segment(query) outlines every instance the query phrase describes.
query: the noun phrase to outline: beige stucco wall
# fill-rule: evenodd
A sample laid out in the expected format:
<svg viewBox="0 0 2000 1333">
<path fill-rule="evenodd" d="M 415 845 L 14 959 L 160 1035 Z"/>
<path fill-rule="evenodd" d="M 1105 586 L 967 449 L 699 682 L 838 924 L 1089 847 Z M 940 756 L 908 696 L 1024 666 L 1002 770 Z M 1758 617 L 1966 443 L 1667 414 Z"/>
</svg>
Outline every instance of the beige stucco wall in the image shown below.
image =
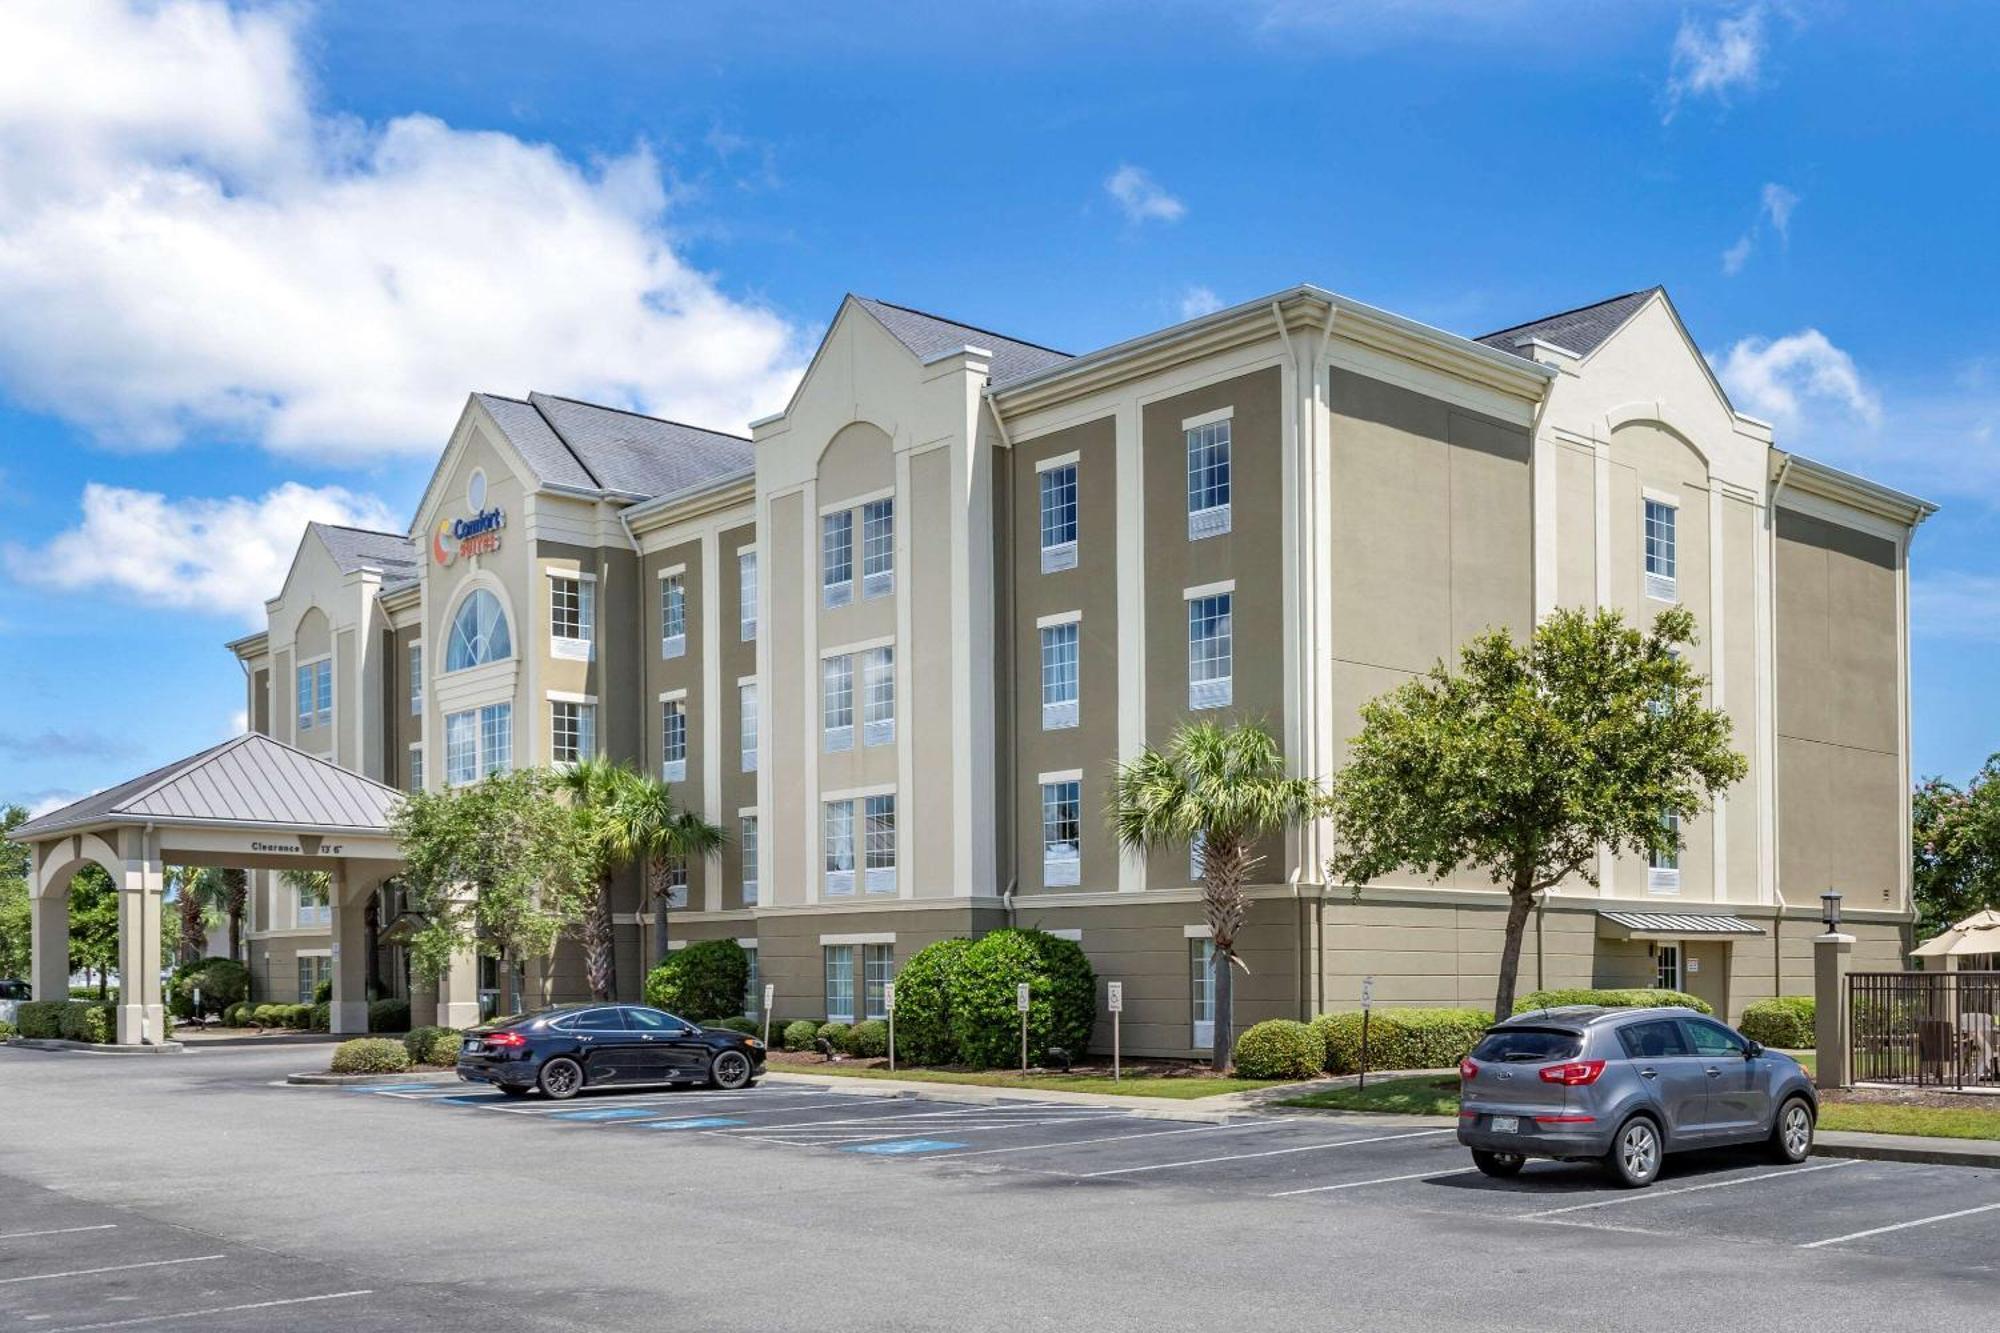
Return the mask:
<svg viewBox="0 0 2000 1333">
<path fill-rule="evenodd" d="M 906 722 L 913 783 L 899 801 L 899 816 L 905 823 L 913 894 L 920 898 L 948 897 L 962 891 L 955 874 L 954 809 L 961 787 L 951 721 L 956 655 L 950 627 L 952 602 L 949 522 L 935 518 L 913 522 L 910 532 L 909 599 L 912 636 L 906 647 L 910 690 Z M 953 499 L 949 450 L 938 448 L 914 454 L 909 460 L 909 509 L 913 515 L 945 515 Z"/>
<path fill-rule="evenodd" d="M 756 674 L 756 639 L 745 641 L 741 635 L 742 594 L 739 553 L 757 546 L 755 525 L 747 524 L 722 530 L 717 537 L 718 565 L 716 584 L 722 598 L 717 645 L 721 697 L 715 704 L 721 709 L 720 744 L 715 760 L 720 770 L 720 803 L 715 819 L 729 838 L 720 857 L 721 907 L 731 909 L 742 907 L 742 858 L 739 811 L 757 806 L 759 773 L 744 771 L 740 746 L 742 714 L 739 680 Z"/>
<path fill-rule="evenodd" d="M 807 876 L 816 853 L 816 841 L 806 830 L 806 764 L 817 762 L 817 668 L 803 629 L 808 597 L 818 598 L 804 568 L 807 535 L 804 494 L 796 492 L 771 499 L 760 546 L 760 578 L 767 583 L 762 593 L 768 613 L 759 630 L 768 662 L 763 703 L 763 780 L 771 819 L 760 840 L 765 866 L 760 898 L 771 906 L 806 902 Z"/>
</svg>

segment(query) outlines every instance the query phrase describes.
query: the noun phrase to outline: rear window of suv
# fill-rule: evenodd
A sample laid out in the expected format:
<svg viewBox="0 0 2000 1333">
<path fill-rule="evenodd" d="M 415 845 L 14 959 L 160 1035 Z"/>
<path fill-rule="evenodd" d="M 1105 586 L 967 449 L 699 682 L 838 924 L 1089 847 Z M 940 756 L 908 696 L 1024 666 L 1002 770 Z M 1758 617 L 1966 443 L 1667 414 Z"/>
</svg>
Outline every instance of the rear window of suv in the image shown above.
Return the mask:
<svg viewBox="0 0 2000 1333">
<path fill-rule="evenodd" d="M 1474 1060 L 1500 1063 L 1539 1062 L 1572 1059 L 1582 1051 L 1582 1037 L 1577 1033 L 1562 1030 L 1535 1028 L 1511 1028 L 1490 1032 L 1470 1054 Z"/>
</svg>

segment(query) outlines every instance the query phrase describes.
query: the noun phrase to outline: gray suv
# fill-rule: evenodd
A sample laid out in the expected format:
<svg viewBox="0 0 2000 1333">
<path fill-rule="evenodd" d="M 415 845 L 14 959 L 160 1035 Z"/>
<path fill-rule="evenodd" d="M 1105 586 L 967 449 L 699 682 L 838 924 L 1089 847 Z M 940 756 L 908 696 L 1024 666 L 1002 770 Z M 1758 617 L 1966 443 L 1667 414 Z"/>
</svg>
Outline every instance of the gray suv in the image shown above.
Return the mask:
<svg viewBox="0 0 2000 1333">
<path fill-rule="evenodd" d="M 1609 1009 L 1577 1005 L 1521 1014 L 1493 1027 L 1460 1066 L 1461 1102 L 1458 1135 L 1483 1173 L 1500 1178 L 1518 1173 L 1528 1157 L 1600 1161 L 1614 1182 L 1629 1187 L 1647 1186 L 1658 1174 L 1665 1151 L 1764 1142 L 1780 1162 L 1801 1163 L 1811 1151 L 1818 1100 L 1802 1065 L 1689 1008 Z"/>
</svg>

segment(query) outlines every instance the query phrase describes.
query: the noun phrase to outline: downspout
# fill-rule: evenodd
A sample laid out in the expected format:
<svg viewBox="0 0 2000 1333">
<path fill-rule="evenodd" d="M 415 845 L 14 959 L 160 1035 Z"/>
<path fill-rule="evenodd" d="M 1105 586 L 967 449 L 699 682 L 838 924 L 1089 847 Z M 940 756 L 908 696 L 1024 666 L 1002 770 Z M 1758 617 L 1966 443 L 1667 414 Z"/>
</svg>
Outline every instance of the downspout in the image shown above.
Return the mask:
<svg viewBox="0 0 2000 1333">
<path fill-rule="evenodd" d="M 1013 869 L 1002 895 L 1008 928 L 1017 926 L 1016 890 L 1019 882 L 1018 858 L 1020 839 L 1015 810 L 1019 789 L 1021 719 L 1010 708 L 1008 792 L 1006 800 L 1010 815 L 1007 827 L 1013 845 L 1008 857 Z M 1007 577 L 1006 618 L 1006 652 L 1010 667 L 1006 677 L 1008 689 L 1014 685 L 1014 668 L 1018 667 L 1018 654 L 1015 637 L 1018 630 L 1017 613 L 1018 579 L 1010 569 Z M 1010 459 L 1013 455 L 1013 446 L 989 387 L 982 394 L 998 436 Z M 1013 556 L 1012 522 L 1009 523 L 1008 556 Z M 1009 518 L 1015 520 L 1010 501 Z"/>
</svg>

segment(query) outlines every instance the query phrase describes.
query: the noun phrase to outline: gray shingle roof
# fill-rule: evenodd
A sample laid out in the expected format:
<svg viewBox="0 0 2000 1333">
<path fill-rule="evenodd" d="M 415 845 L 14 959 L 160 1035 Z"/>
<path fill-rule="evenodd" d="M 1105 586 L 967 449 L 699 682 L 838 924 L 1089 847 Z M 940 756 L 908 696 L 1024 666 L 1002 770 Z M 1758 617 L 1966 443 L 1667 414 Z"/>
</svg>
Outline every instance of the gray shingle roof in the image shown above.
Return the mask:
<svg viewBox="0 0 2000 1333">
<path fill-rule="evenodd" d="M 1590 355 L 1624 324 L 1653 294 L 1664 289 L 1655 286 L 1479 336 L 1476 341 L 1529 359 L 1529 352 L 1525 345 L 1530 339 L 1546 342 L 1583 356 Z"/>
<path fill-rule="evenodd" d="M 728 477 L 751 473 L 753 448 L 748 439 L 628 411 L 535 392 L 526 401 L 490 394 L 476 395 L 541 482 L 580 490 L 608 492 L 640 498 L 675 492 Z"/>
<path fill-rule="evenodd" d="M 393 789 L 263 735 L 249 732 L 16 827 L 11 836 L 22 841 L 91 825 L 154 822 L 216 822 L 368 833 L 385 833 L 401 794 Z"/>
<path fill-rule="evenodd" d="M 852 297 L 923 362 L 970 344 L 992 352 L 989 380 L 996 387 L 1070 359 L 1069 354 L 1011 338 L 994 332 L 870 298 Z"/>
<path fill-rule="evenodd" d="M 492 416 L 509 441 L 541 482 L 582 490 L 597 490 L 597 483 L 532 402 L 482 393 L 474 395 Z"/>
<path fill-rule="evenodd" d="M 414 576 L 420 565 L 421 556 L 417 547 L 406 535 L 314 522 L 308 528 L 318 535 L 339 568 L 348 574 L 363 569 L 376 569 L 385 576 L 385 581 L 402 581 Z"/>
</svg>

